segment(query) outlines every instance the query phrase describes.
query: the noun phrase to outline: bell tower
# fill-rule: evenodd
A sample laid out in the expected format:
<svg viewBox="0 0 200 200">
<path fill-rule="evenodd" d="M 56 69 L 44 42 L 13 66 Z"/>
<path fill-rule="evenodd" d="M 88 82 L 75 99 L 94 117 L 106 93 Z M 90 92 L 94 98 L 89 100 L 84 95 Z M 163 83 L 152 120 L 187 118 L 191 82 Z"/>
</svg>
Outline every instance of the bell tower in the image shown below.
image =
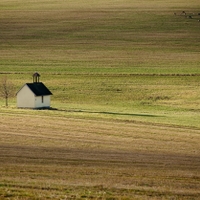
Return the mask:
<svg viewBox="0 0 200 200">
<path fill-rule="evenodd" d="M 33 74 L 33 83 L 39 83 L 40 74 L 36 72 Z"/>
</svg>

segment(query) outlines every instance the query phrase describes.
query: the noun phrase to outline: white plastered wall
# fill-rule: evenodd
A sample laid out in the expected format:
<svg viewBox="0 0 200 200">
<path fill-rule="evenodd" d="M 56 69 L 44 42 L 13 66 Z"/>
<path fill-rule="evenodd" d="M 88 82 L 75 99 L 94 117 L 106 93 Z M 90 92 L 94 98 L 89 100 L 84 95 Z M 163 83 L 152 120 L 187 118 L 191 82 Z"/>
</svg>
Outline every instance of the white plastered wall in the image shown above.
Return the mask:
<svg viewBox="0 0 200 200">
<path fill-rule="evenodd" d="M 27 85 L 24 85 L 21 89 L 17 94 L 17 107 L 20 108 L 34 108 L 35 106 L 35 96 L 34 94 Z"/>
<path fill-rule="evenodd" d="M 43 96 L 36 96 L 35 99 L 35 106 L 36 108 L 45 107 L 50 107 L 50 95 L 45 96 L 41 97 Z M 42 100 L 43 97 L 43 102 Z"/>
</svg>

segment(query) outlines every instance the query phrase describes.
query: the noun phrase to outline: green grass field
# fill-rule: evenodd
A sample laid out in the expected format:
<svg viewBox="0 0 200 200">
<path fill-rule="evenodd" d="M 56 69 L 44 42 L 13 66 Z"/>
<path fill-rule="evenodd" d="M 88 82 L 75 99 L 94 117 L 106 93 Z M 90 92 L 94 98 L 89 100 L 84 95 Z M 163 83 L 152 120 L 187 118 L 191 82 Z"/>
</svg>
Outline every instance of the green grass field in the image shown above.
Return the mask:
<svg viewBox="0 0 200 200">
<path fill-rule="evenodd" d="M 89 0 L 85 1 L 77 0 L 72 1 L 48 0 L 18 0 L 14 1 L 0 0 L 0 79 L 5 76 L 14 83 L 17 92 L 25 82 L 32 82 L 32 74 L 36 71 L 40 73 L 42 82 L 52 91 L 51 105 L 54 110 L 22 110 L 16 108 L 16 97 L 9 99 L 9 106 L 5 107 L 4 99 L 0 97 L 0 199 L 198 199 L 200 195 L 199 190 L 200 174 L 200 123 L 200 38 L 199 34 L 200 26 L 200 6 L 198 0 L 183 1 L 135 0 L 107 0 L 97 1 Z"/>
</svg>

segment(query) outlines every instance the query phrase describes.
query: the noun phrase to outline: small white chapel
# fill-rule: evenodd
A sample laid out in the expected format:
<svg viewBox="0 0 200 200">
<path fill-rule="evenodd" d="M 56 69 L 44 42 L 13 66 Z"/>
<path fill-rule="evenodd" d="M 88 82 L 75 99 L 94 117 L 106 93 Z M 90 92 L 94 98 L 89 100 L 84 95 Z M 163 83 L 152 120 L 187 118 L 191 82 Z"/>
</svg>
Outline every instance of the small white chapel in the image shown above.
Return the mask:
<svg viewBox="0 0 200 200">
<path fill-rule="evenodd" d="M 39 81 L 40 77 L 40 74 L 36 72 L 36 73 L 33 74 L 33 83 L 28 83 L 24 84 L 21 88 L 17 93 L 17 107 L 20 108 L 28 108 L 35 109 L 48 108 L 50 107 L 51 97 L 52 93 L 51 92 L 43 83 Z"/>
</svg>

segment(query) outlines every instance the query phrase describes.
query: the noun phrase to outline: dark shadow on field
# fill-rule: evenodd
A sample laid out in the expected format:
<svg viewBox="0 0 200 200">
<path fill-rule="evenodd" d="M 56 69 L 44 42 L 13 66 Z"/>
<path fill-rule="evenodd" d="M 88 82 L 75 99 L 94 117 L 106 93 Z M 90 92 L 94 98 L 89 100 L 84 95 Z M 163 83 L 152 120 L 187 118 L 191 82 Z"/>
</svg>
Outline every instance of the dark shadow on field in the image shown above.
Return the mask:
<svg viewBox="0 0 200 200">
<path fill-rule="evenodd" d="M 157 115 L 147 114 L 142 114 L 126 113 L 115 112 L 101 111 L 95 111 L 79 110 L 72 110 L 56 109 L 51 109 L 54 110 L 62 112 L 81 113 L 97 114 L 113 115 L 126 116 L 131 116 L 146 117 L 161 117 Z"/>
<path fill-rule="evenodd" d="M 31 164 L 53 165 L 57 165 L 72 166 L 76 165 L 82 168 L 84 164 L 88 166 L 103 166 L 110 166 L 113 170 L 113 167 L 118 168 L 118 166 L 135 167 L 146 168 L 151 169 L 158 169 L 160 168 L 162 172 L 164 168 L 165 169 L 172 169 L 170 170 L 178 169 L 197 170 L 200 160 L 199 156 L 192 155 L 188 154 L 187 156 L 181 154 L 175 153 L 154 152 L 142 151 L 122 151 L 115 149 L 115 151 L 109 150 L 80 149 L 64 147 L 51 147 L 29 146 L 18 145 L 0 144 L 0 153 L 1 151 L 0 158 L 3 164 L 19 164 L 23 163 L 27 166 Z"/>
</svg>

